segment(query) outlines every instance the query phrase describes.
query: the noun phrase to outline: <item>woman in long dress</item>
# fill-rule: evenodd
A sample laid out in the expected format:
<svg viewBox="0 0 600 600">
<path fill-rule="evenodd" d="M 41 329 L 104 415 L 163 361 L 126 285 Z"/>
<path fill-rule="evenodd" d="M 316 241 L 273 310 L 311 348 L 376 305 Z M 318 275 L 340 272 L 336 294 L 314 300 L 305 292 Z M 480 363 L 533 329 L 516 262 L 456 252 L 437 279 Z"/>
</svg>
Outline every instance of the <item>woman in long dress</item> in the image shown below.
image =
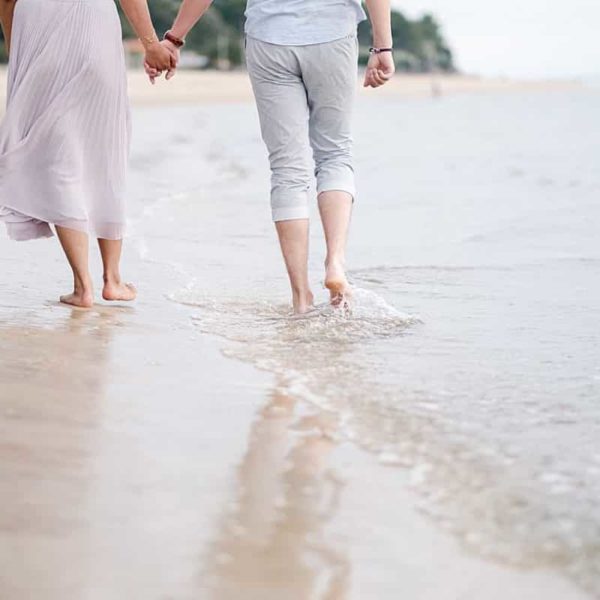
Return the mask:
<svg viewBox="0 0 600 600">
<path fill-rule="evenodd" d="M 119 269 L 125 222 L 124 185 L 128 158 L 130 123 L 124 55 L 120 22 L 114 0 L 0 0 L 0 16 L 9 48 L 8 97 L 6 114 L 0 128 L 0 219 L 4 221 L 10 238 L 20 240 L 50 237 L 54 227 L 74 276 L 74 292 L 61 297 L 62 302 L 84 308 L 93 305 L 93 288 L 88 266 L 89 235 L 97 238 L 104 268 L 103 298 L 107 300 L 133 300 L 137 294 L 134 286 L 122 282 Z M 158 71 L 170 71 L 175 65 L 175 58 L 156 36 L 146 0 L 120 0 L 123 9 L 146 50 L 146 62 Z"/>
</svg>

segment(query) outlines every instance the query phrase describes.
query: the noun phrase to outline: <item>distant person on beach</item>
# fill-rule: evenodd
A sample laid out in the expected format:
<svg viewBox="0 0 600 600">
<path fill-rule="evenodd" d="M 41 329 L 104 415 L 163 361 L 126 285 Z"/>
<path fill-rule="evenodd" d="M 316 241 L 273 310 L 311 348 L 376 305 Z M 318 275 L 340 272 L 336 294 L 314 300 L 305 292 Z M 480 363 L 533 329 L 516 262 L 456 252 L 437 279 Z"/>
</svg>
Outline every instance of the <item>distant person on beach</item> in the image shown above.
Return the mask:
<svg viewBox="0 0 600 600">
<path fill-rule="evenodd" d="M 259 113 L 263 138 L 268 149 L 272 173 L 271 207 L 292 289 L 294 312 L 300 314 L 309 311 L 314 303 L 308 275 L 309 202 L 315 176 L 319 208 L 327 245 L 325 280 L 333 305 L 344 305 L 350 292 L 345 270 L 345 253 L 353 202 L 356 195 L 353 164 L 352 113 L 356 90 L 358 49 L 357 24 L 366 18 L 359 0 L 248 0 L 246 14 L 247 62 Z M 373 31 L 373 46 L 364 81 L 365 87 L 380 87 L 391 78 L 395 70 L 392 51 L 390 0 L 366 0 Z M 181 47 L 187 34 L 211 4 L 210 0 L 184 0 L 165 43 L 174 53 Z M 147 71 L 151 78 L 159 73 L 150 67 Z"/>
<path fill-rule="evenodd" d="M 88 265 L 89 235 L 97 237 L 104 269 L 103 296 L 105 300 L 131 301 L 137 296 L 135 288 L 121 280 L 120 265 L 125 219 L 123 191 L 128 159 L 130 124 L 125 64 L 120 20 L 113 0 L 0 0 L 0 18 L 10 54 L 8 76 L 8 100 L 6 114 L 0 128 L 0 219 L 6 223 L 9 237 L 16 240 L 27 240 L 52 236 L 51 223 L 55 229 L 74 275 L 74 292 L 61 297 L 61 302 L 84 309 L 93 305 L 93 287 Z M 158 42 L 146 0 L 121 0 L 122 7 L 146 49 L 146 63 L 156 69 L 168 72 L 175 63 L 172 53 Z"/>
</svg>

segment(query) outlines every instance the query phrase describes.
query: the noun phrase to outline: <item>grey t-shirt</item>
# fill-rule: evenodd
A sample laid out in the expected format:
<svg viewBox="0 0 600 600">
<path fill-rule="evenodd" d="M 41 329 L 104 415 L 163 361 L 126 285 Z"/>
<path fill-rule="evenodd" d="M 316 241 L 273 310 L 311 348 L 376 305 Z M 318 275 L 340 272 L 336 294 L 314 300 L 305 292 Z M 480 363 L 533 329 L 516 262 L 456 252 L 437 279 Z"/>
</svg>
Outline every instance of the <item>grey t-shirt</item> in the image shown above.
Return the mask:
<svg viewBox="0 0 600 600">
<path fill-rule="evenodd" d="M 343 38 L 356 32 L 357 25 L 366 18 L 360 0 L 248 0 L 246 14 L 246 34 L 250 37 L 269 43 L 281 45 L 308 45 L 328 42 Z"/>
</svg>

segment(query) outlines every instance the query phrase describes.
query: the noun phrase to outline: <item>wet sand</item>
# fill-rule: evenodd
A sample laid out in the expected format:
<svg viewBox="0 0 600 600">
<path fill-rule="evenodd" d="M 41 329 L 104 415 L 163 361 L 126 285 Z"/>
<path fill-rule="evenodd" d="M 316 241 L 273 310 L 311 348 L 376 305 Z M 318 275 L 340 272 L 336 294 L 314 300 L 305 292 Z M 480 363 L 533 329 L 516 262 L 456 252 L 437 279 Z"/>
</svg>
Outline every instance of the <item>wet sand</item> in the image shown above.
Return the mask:
<svg viewBox="0 0 600 600">
<path fill-rule="evenodd" d="M 66 273 L 54 244 L 13 245 L 2 239 L 0 243 L 3 279 L 0 300 L 0 473 L 0 597 L 33 600 L 159 598 L 233 600 L 386 598 L 492 600 L 507 598 L 561 600 L 585 598 L 566 581 L 550 572 L 513 570 L 467 555 L 452 538 L 438 531 L 415 508 L 405 473 L 383 466 L 351 445 L 336 440 L 336 417 L 284 394 L 275 379 L 220 354 L 218 341 L 189 329 L 187 310 L 165 302 L 151 283 L 159 273 L 131 257 L 127 269 L 140 275 L 141 300 L 133 307 L 115 307 L 99 304 L 89 311 L 72 310 L 51 300 L 57 281 L 67 286 Z"/>
<path fill-rule="evenodd" d="M 0 237 L 0 597 L 21 600 L 120 600 L 124 598 L 218 600 L 396 599 L 401 596 L 417 600 L 575 600 L 589 598 L 563 577 L 546 569 L 516 569 L 472 555 L 418 511 L 407 472 L 386 466 L 337 435 L 337 416 L 293 397 L 278 378 L 222 354 L 222 341 L 190 326 L 191 308 L 167 302 L 164 294 L 185 283 L 176 270 L 143 258 L 139 246 L 127 252 L 123 272 L 135 275 L 141 299 L 132 306 L 110 306 L 101 302 L 88 312 L 57 305 L 55 298 L 69 286 L 67 270 L 55 240 L 18 245 L 7 241 L 3 230 Z M 137 228 L 163 252 L 180 250 L 162 225 L 142 216 Z M 241 100 L 248 89 L 240 77 L 232 90 L 193 93 Z M 163 140 L 134 142 L 134 160 L 161 147 Z M 220 75 L 200 74 L 206 84 L 220 85 Z M 182 223 L 173 222 L 165 229 L 191 235 Z M 190 217 L 182 208 L 173 212 L 173 220 Z M 213 260 L 212 247 L 206 244 L 203 260 Z M 159 121 L 158 109 L 144 118 Z M 267 226 L 256 237 L 273 234 Z"/>
</svg>

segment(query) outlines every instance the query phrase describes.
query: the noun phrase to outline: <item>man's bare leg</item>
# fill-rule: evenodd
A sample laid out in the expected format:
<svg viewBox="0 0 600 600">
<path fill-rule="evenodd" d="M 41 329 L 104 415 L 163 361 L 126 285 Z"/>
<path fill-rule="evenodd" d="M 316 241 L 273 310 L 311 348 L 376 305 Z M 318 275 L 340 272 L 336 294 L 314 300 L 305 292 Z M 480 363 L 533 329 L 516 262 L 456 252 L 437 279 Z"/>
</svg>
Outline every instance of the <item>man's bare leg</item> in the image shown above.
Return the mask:
<svg viewBox="0 0 600 600">
<path fill-rule="evenodd" d="M 325 265 L 326 272 L 325 277 L 325 285 L 329 290 L 332 304 L 336 306 L 342 303 L 344 299 L 350 292 L 350 287 L 345 272 L 345 253 L 352 211 L 352 196 L 346 192 L 338 191 L 326 191 L 319 195 L 319 208 L 327 245 L 327 255 Z"/>
<path fill-rule="evenodd" d="M 131 284 L 125 283 L 121 280 L 120 269 L 120 263 L 122 251 L 122 240 L 116 240 L 98 239 L 103 265 L 103 276 L 104 284 L 102 296 L 106 301 L 134 301 L 137 295 L 137 289 Z"/>
<path fill-rule="evenodd" d="M 89 244 L 88 235 L 82 232 L 57 226 L 56 231 L 62 247 L 73 272 L 74 282 L 74 292 L 60 297 L 60 302 L 82 308 L 90 308 L 93 304 L 93 287 L 91 277 L 89 271 Z"/>
<path fill-rule="evenodd" d="M 293 294 L 293 306 L 295 314 L 304 314 L 313 306 L 313 295 L 310 289 L 308 274 L 309 223 L 309 219 L 296 219 L 294 220 L 280 221 L 276 222 L 276 227 Z"/>
</svg>

